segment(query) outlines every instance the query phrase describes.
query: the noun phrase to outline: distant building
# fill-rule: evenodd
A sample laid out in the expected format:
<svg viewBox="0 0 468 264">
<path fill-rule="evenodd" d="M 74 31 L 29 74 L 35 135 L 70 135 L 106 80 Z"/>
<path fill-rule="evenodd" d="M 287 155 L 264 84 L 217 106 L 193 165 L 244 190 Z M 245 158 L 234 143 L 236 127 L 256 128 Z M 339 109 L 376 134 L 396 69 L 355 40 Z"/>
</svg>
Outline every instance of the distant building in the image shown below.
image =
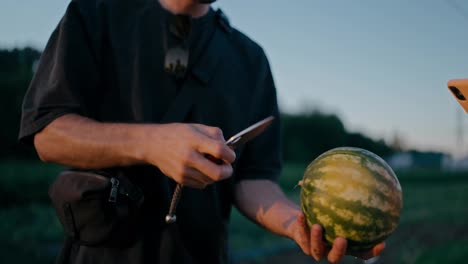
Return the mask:
<svg viewBox="0 0 468 264">
<path fill-rule="evenodd" d="M 444 160 L 442 166 L 444 170 L 457 171 L 468 171 L 468 156 L 465 156 L 467 157 L 456 159 L 455 159 L 448 157 L 445 159 Z"/>
<path fill-rule="evenodd" d="M 431 152 L 409 151 L 399 152 L 389 156 L 385 159 L 392 168 L 396 170 L 417 168 L 430 169 L 441 169 L 445 166 L 446 160 L 450 157 L 446 154 L 438 152 Z"/>
<path fill-rule="evenodd" d="M 396 170 L 403 169 L 407 169 L 412 167 L 413 165 L 413 160 L 412 155 L 406 152 L 400 152 L 392 155 L 386 158 L 387 163 L 394 169 Z"/>
</svg>

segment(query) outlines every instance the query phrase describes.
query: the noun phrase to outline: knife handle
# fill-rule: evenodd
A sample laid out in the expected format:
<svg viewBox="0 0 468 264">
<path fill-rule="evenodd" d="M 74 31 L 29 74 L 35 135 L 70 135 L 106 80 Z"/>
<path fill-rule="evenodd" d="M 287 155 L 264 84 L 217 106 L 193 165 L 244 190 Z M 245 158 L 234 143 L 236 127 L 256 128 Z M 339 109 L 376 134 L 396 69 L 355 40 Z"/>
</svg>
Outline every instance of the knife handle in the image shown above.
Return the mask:
<svg viewBox="0 0 468 264">
<path fill-rule="evenodd" d="M 182 191 L 183 185 L 179 184 L 178 183 L 172 197 L 169 211 L 165 219 L 166 223 L 170 224 L 176 222 L 176 210 Z M 225 162 L 222 160 L 218 159 L 211 155 L 207 154 L 203 155 L 211 161 L 219 165 L 223 164 Z M 234 145 L 228 145 L 230 148 L 234 150 Z"/>
<path fill-rule="evenodd" d="M 171 200 L 170 207 L 169 211 L 165 218 L 166 223 L 171 224 L 176 222 L 176 210 L 182 191 L 183 186 L 181 184 L 177 184 L 176 188 L 175 189 Z M 224 163 L 222 160 L 218 159 L 211 155 L 205 153 L 205 157 L 211 161 L 219 165 L 223 164 Z"/>
<path fill-rule="evenodd" d="M 177 184 L 171 200 L 170 207 L 169 211 L 165 218 L 166 223 L 171 224 L 176 222 L 176 210 L 182 191 L 183 185 L 179 184 Z"/>
</svg>

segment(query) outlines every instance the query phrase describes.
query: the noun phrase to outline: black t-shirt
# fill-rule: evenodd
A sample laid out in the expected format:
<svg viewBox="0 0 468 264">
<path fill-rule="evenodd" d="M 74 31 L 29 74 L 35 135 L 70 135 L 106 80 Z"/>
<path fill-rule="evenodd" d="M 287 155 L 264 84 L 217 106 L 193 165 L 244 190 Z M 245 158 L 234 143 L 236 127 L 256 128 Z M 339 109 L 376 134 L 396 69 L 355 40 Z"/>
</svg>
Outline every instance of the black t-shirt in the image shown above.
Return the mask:
<svg viewBox="0 0 468 264">
<path fill-rule="evenodd" d="M 129 248 L 89 247 L 74 243 L 70 250 L 66 252 L 66 263 L 228 263 L 228 241 L 227 226 L 233 199 L 233 188 L 238 181 L 249 179 L 265 179 L 276 180 L 281 168 L 279 116 L 275 89 L 268 62 L 262 48 L 230 25 L 222 13 L 211 10 L 207 15 L 193 21 L 193 28 L 189 43 L 190 56 L 188 77 L 181 84 L 164 71 L 164 44 L 162 40 L 167 19 L 171 15 L 154 0 L 77 0 L 71 2 L 64 16 L 53 33 L 42 55 L 37 71 L 24 99 L 19 139 L 31 145 L 33 136 L 56 118 L 68 113 L 79 114 L 102 122 L 159 123 L 181 89 L 198 89 L 189 115 L 182 122 L 200 123 L 221 128 L 227 138 L 253 123 L 273 114 L 277 118 L 273 125 L 261 135 L 236 150 L 237 159 L 234 165 L 234 175 L 229 179 L 213 184 L 202 190 L 185 188 L 178 207 L 176 224 L 168 225 L 164 222 L 175 183 L 153 166 L 134 166 L 118 168 L 143 189 L 146 198 L 142 210 L 145 217 L 140 224 L 143 230 L 138 241 Z"/>
</svg>

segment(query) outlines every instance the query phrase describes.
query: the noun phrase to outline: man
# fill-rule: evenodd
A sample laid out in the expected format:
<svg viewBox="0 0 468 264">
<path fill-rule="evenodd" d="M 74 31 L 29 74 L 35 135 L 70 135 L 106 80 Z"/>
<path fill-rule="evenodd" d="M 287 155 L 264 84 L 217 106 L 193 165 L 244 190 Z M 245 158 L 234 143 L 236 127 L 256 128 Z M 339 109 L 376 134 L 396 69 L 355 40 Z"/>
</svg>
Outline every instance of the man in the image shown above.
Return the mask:
<svg viewBox="0 0 468 264">
<path fill-rule="evenodd" d="M 316 225 L 309 230 L 299 207 L 287 199 L 276 183 L 281 168 L 279 118 L 275 89 L 268 62 L 262 48 L 232 27 L 222 13 L 213 11 L 206 0 L 77 0 L 71 2 L 62 20 L 52 35 L 42 56 L 38 69 L 24 100 L 20 139 L 25 142 L 33 143 L 41 160 L 84 169 L 98 169 L 117 168 L 143 189 L 145 196 L 141 226 L 144 231 L 137 242 L 125 248 L 95 247 L 74 243 L 61 260 L 66 263 L 228 263 L 227 226 L 231 205 L 235 205 L 246 216 L 274 233 L 291 238 L 298 243 L 304 252 L 318 260 L 325 256 L 333 263 L 338 262 L 346 253 L 346 240 L 338 237 L 330 250 L 324 245 L 321 227 Z M 224 135 L 232 135 L 253 123 L 270 115 L 276 116 L 277 120 L 265 133 L 235 151 L 225 146 Z M 183 120 L 164 122 L 164 116 L 178 95 L 195 88 L 194 101 L 189 113 Z M 169 225 L 164 222 L 175 182 L 185 186 L 177 213 L 179 217 L 175 224 Z M 368 258 L 378 254 L 384 248 L 382 243 L 369 252 L 360 253 L 359 257 Z M 224 162 L 218 164 L 207 159 L 208 154 Z"/>
</svg>

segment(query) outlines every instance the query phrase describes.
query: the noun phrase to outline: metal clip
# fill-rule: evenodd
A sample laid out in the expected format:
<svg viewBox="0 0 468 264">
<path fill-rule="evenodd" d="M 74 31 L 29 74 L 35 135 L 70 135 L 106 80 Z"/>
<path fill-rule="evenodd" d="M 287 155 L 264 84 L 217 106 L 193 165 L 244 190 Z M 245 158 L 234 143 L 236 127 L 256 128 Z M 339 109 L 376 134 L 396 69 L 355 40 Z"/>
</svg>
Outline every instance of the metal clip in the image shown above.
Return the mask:
<svg viewBox="0 0 468 264">
<path fill-rule="evenodd" d="M 111 188 L 109 197 L 108 201 L 114 203 L 116 202 L 118 193 L 119 185 L 119 180 L 115 178 L 111 178 L 110 180 L 112 185 Z"/>
</svg>

